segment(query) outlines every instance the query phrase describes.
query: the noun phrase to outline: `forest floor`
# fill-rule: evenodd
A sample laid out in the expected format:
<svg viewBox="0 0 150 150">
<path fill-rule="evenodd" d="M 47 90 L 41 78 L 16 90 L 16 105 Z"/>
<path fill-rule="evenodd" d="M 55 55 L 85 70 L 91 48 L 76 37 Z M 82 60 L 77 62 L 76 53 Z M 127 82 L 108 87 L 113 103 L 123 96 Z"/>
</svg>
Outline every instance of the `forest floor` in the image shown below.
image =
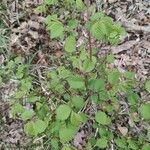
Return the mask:
<svg viewBox="0 0 150 150">
<path fill-rule="evenodd" d="M 51 67 L 50 62 L 47 61 L 47 55 L 52 55 L 59 59 L 63 54 L 63 52 L 57 42 L 51 42 L 49 36 L 45 30 L 45 27 L 43 22 L 45 14 L 36 14 L 35 9 L 43 0 L 24 0 L 20 1 L 16 0 L 1 0 L 0 5 L 0 62 L 0 66 L 6 65 L 4 64 L 10 57 L 10 55 L 17 55 L 21 54 L 26 58 L 33 58 L 33 62 L 35 66 L 35 69 L 44 66 Z M 141 99 L 145 101 L 149 101 L 150 95 L 139 87 L 142 87 L 145 81 L 150 78 L 150 0 L 107 0 L 109 1 L 104 1 L 98 5 L 99 10 L 103 10 L 106 14 L 112 17 L 115 21 L 120 23 L 124 27 L 128 34 L 127 34 L 126 38 L 122 39 L 119 45 L 111 48 L 115 56 L 115 64 L 122 73 L 126 70 L 136 72 L 136 79 L 141 82 L 138 88 Z M 14 120 L 10 115 L 9 111 L 10 105 L 9 98 L 15 93 L 17 85 L 16 81 L 11 80 L 6 84 L 0 85 L 0 146 L 9 147 L 14 147 L 15 149 L 21 146 L 23 147 L 29 145 L 30 147 L 30 141 L 25 135 L 23 131 L 23 122 L 18 119 Z M 106 52 L 110 48 L 106 46 L 101 47 L 100 53 Z M 117 124 L 124 124 L 125 119 L 122 115 Z M 79 138 L 87 134 L 81 131 L 78 135 L 79 140 L 82 140 Z M 137 125 L 139 130 L 142 130 L 142 125 Z M 129 121 L 126 123 L 132 126 Z M 82 38 L 81 36 L 80 42 L 82 42 Z M 37 50 L 42 49 L 42 52 Z M 136 116 L 138 114 L 132 114 Z M 12 150 L 13 148 L 7 148 Z"/>
</svg>

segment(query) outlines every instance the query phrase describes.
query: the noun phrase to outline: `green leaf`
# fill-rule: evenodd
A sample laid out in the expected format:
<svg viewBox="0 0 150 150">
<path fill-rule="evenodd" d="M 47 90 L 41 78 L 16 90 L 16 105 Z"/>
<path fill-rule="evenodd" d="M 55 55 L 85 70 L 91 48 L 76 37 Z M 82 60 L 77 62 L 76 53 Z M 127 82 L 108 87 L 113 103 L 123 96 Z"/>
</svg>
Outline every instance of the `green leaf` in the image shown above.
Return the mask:
<svg viewBox="0 0 150 150">
<path fill-rule="evenodd" d="M 119 35 L 118 34 L 116 31 L 112 31 L 109 36 L 110 38 L 114 38 Z"/>
<path fill-rule="evenodd" d="M 50 133 L 59 133 L 60 127 L 61 129 L 62 124 L 60 120 L 56 120 L 55 122 L 51 122 L 50 126 L 49 124 Z"/>
<path fill-rule="evenodd" d="M 148 104 L 144 104 L 143 107 L 142 105 L 140 109 L 142 117 L 146 120 L 150 120 L 150 103 L 146 103 Z"/>
<path fill-rule="evenodd" d="M 105 81 L 101 79 L 91 79 L 89 83 L 89 88 L 95 92 L 98 92 L 105 89 Z"/>
<path fill-rule="evenodd" d="M 37 110 L 36 111 L 38 118 L 43 119 L 41 120 L 45 119 L 45 116 L 46 118 L 48 111 L 49 113 L 49 108 L 47 104 L 36 103 L 37 105 Z"/>
<path fill-rule="evenodd" d="M 75 36 L 71 35 L 66 39 L 65 44 L 65 51 L 69 53 L 71 53 L 75 51 L 76 47 L 76 41 Z"/>
<path fill-rule="evenodd" d="M 127 96 L 127 98 L 130 104 L 133 105 L 137 104 L 140 99 L 139 95 L 135 93 L 129 93 Z"/>
<path fill-rule="evenodd" d="M 30 97 L 29 97 L 27 101 L 30 103 L 35 103 L 39 98 L 36 96 L 32 96 Z"/>
<path fill-rule="evenodd" d="M 101 137 L 107 136 L 108 131 L 107 130 L 105 127 L 100 127 L 99 129 L 99 133 Z"/>
<path fill-rule="evenodd" d="M 42 5 L 38 6 L 35 10 L 35 12 L 42 13 L 47 11 L 45 10 L 47 10 L 45 5 Z"/>
<path fill-rule="evenodd" d="M 11 113 L 12 113 L 14 117 L 16 114 L 17 113 L 22 113 L 24 110 L 23 106 L 21 104 L 17 103 L 13 105 L 11 109 Z"/>
<path fill-rule="evenodd" d="M 130 139 L 128 141 L 128 147 L 133 150 L 137 150 L 138 148 L 138 146 L 136 142 Z"/>
<path fill-rule="evenodd" d="M 90 99 L 96 104 L 97 103 L 99 99 L 98 94 L 94 94 L 92 95 L 91 95 Z"/>
<path fill-rule="evenodd" d="M 19 65 L 16 73 L 16 77 L 19 79 L 21 79 L 24 75 L 24 70 L 26 66 L 24 65 Z"/>
<path fill-rule="evenodd" d="M 71 61 L 74 68 L 76 68 L 80 69 L 81 64 L 82 64 L 81 60 L 74 56 L 72 56 L 71 58 L 70 56 L 70 61 Z"/>
<path fill-rule="evenodd" d="M 34 114 L 33 110 L 25 110 L 21 115 L 21 117 L 24 121 L 30 119 L 31 119 Z"/>
<path fill-rule="evenodd" d="M 91 30 L 91 34 L 98 40 L 103 40 L 101 41 L 105 40 L 108 35 L 109 32 L 108 29 L 104 23 L 105 22 L 99 21 L 96 22 L 96 23 L 92 25 Z"/>
<path fill-rule="evenodd" d="M 100 12 L 95 12 L 97 13 L 93 13 L 95 14 L 90 17 L 91 21 L 95 21 L 104 17 L 104 13 Z"/>
<path fill-rule="evenodd" d="M 59 133 L 59 137 L 62 143 L 68 142 L 73 139 L 74 136 L 76 132 L 76 129 L 72 127 L 68 128 L 64 128 L 60 129 Z"/>
<path fill-rule="evenodd" d="M 103 101 L 105 101 L 109 99 L 109 95 L 107 91 L 105 89 L 103 92 L 102 90 L 99 94 L 99 99 Z"/>
<path fill-rule="evenodd" d="M 110 119 L 106 114 L 105 112 L 98 111 L 96 114 L 95 119 L 99 124 L 106 125 L 110 124 Z"/>
<path fill-rule="evenodd" d="M 25 96 L 26 95 L 26 91 L 18 90 L 15 94 L 15 98 L 18 99 L 19 99 Z"/>
<path fill-rule="evenodd" d="M 32 78 L 29 77 L 21 80 L 21 85 L 20 90 L 24 92 L 25 94 L 25 92 L 29 92 L 32 87 Z"/>
<path fill-rule="evenodd" d="M 126 148 L 127 144 L 126 146 L 126 143 L 124 139 L 117 138 L 116 140 L 115 138 L 115 142 L 118 147 L 122 148 Z"/>
<path fill-rule="evenodd" d="M 69 117 L 71 112 L 71 108 L 67 105 L 63 104 L 64 105 L 61 105 L 57 108 L 56 113 L 56 118 L 59 120 L 65 120 Z"/>
<path fill-rule="evenodd" d="M 86 59 L 83 63 L 83 71 L 87 72 L 91 72 L 95 67 L 96 62 L 96 58 L 94 57 L 92 57 L 92 60 L 88 59 Z"/>
<path fill-rule="evenodd" d="M 79 76 L 71 76 L 73 77 L 69 77 L 67 80 L 69 84 L 72 89 L 85 89 L 85 83 L 83 78 Z"/>
<path fill-rule="evenodd" d="M 47 124 L 43 121 L 39 119 L 35 122 L 34 121 L 33 127 L 36 133 L 40 133 L 44 132 L 47 127 Z"/>
<path fill-rule="evenodd" d="M 85 46 L 86 45 L 82 44 L 79 49 L 80 51 L 80 56 L 79 57 L 81 61 L 83 61 L 87 59 L 87 55 L 86 51 Z"/>
<path fill-rule="evenodd" d="M 98 141 L 96 142 L 96 146 L 98 146 L 99 148 L 103 148 L 102 149 L 107 147 L 107 142 L 108 142 L 106 138 L 105 137 L 98 139 Z"/>
<path fill-rule="evenodd" d="M 33 136 L 37 136 L 37 134 L 44 132 L 47 126 L 47 124 L 43 121 L 39 119 L 35 122 L 31 121 L 26 124 L 24 128 L 25 133 L 28 135 Z"/>
<path fill-rule="evenodd" d="M 150 127 L 147 132 L 147 136 L 150 141 Z"/>
<path fill-rule="evenodd" d="M 114 70 L 108 73 L 108 81 L 113 85 L 119 83 L 120 72 L 118 70 L 114 69 Z"/>
<path fill-rule="evenodd" d="M 84 105 L 84 99 L 82 97 L 78 96 L 73 96 L 72 98 L 72 102 L 74 106 L 78 109 L 81 109 Z"/>
<path fill-rule="evenodd" d="M 135 73 L 133 72 L 127 71 L 124 73 L 124 77 L 128 79 L 134 79 L 135 75 Z"/>
<path fill-rule="evenodd" d="M 150 145 L 149 144 L 145 144 L 142 148 L 142 150 L 150 150 Z"/>
<path fill-rule="evenodd" d="M 145 85 L 145 89 L 150 93 L 150 80 L 146 81 Z"/>
<path fill-rule="evenodd" d="M 52 149 L 57 150 L 59 149 L 59 143 L 58 145 L 59 141 L 56 139 L 51 139 L 51 141 Z"/>
<path fill-rule="evenodd" d="M 57 38 L 62 38 L 64 34 L 64 28 L 62 23 L 60 22 L 54 22 L 50 25 L 52 26 L 48 26 L 47 29 L 51 31 L 49 32 L 52 34 L 50 34 L 52 39 Z"/>
<path fill-rule="evenodd" d="M 74 29 L 77 28 L 78 24 L 79 24 L 78 20 L 74 19 L 75 20 L 69 20 L 68 25 L 70 29 Z"/>
<path fill-rule="evenodd" d="M 45 22 L 48 27 L 50 27 L 53 23 L 58 21 L 58 17 L 57 14 L 53 14 L 55 15 L 49 15 L 45 18 Z"/>
<path fill-rule="evenodd" d="M 82 119 L 81 115 L 74 112 L 73 113 L 72 111 L 70 120 L 72 125 L 78 126 L 82 123 L 83 119 Z"/>
<path fill-rule="evenodd" d="M 30 121 L 32 122 L 27 122 L 29 123 L 25 124 L 24 130 L 27 135 L 32 136 L 36 136 L 37 134 L 37 133 L 34 129 L 34 122 Z"/>
<path fill-rule="evenodd" d="M 85 6 L 82 0 L 76 0 L 76 7 L 78 11 L 83 11 L 85 7 Z"/>
<path fill-rule="evenodd" d="M 115 59 L 114 60 L 114 55 L 113 54 L 109 54 L 108 56 L 107 54 L 107 62 L 109 63 L 113 63 Z"/>
</svg>

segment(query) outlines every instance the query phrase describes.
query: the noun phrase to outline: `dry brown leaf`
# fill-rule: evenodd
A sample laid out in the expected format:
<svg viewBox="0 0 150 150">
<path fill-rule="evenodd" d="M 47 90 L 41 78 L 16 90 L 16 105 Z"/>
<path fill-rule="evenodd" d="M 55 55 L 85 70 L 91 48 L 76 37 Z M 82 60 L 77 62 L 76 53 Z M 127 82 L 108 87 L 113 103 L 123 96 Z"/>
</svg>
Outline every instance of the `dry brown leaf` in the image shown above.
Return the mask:
<svg viewBox="0 0 150 150">
<path fill-rule="evenodd" d="M 146 26 L 142 26 L 135 24 L 134 23 L 134 22 L 126 20 L 128 19 L 123 18 L 122 17 L 121 21 L 124 26 L 125 26 L 128 31 L 137 31 L 138 32 L 142 31 L 143 32 L 150 33 L 150 25 L 149 27 L 150 24 Z"/>
<path fill-rule="evenodd" d="M 126 136 L 128 132 L 128 129 L 126 127 L 122 127 L 118 125 L 118 129 L 123 136 Z"/>
<path fill-rule="evenodd" d="M 64 55 L 63 51 L 59 50 L 55 53 L 55 54 L 57 58 L 59 58 Z"/>
<path fill-rule="evenodd" d="M 38 39 L 39 35 L 38 36 L 38 32 L 34 31 L 29 30 L 31 31 L 27 32 L 33 37 L 31 38 Z"/>
<path fill-rule="evenodd" d="M 0 56 L 0 65 L 2 65 L 3 64 L 5 59 L 3 54 L 1 55 Z"/>
<path fill-rule="evenodd" d="M 38 30 L 40 28 L 40 24 L 38 22 L 30 20 L 28 23 L 29 26 Z"/>
<path fill-rule="evenodd" d="M 128 41 L 124 43 L 123 44 L 116 47 L 112 47 L 112 52 L 115 54 L 119 53 L 123 51 L 125 51 L 131 48 L 138 43 L 137 41 L 133 40 L 129 41 Z"/>
<path fill-rule="evenodd" d="M 47 65 L 47 63 L 45 59 L 45 55 L 41 52 L 43 51 L 39 51 L 38 54 L 39 59 L 37 63 L 38 65 L 39 63 L 42 64 Z"/>
<path fill-rule="evenodd" d="M 16 35 L 15 33 L 13 34 L 12 34 L 10 39 L 11 43 L 10 44 L 11 46 L 17 43 L 19 39 L 20 35 Z"/>
<path fill-rule="evenodd" d="M 84 142 L 84 140 L 82 139 L 84 139 L 86 135 L 85 135 L 84 131 L 80 131 L 82 132 L 78 132 L 75 137 L 74 140 L 74 146 L 78 148 L 80 150 L 82 150 L 82 146 Z"/>
<path fill-rule="evenodd" d="M 112 3 L 114 3 L 118 1 L 119 0 L 103 0 L 105 4 L 106 2 L 107 4 L 107 2 L 111 4 Z"/>
</svg>

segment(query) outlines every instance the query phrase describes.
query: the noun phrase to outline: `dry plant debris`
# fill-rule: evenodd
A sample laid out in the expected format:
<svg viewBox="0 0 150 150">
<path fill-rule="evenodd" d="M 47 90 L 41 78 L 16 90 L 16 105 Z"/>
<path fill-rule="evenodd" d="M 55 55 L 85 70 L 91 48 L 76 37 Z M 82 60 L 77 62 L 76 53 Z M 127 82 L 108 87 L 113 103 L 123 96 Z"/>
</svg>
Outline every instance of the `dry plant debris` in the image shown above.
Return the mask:
<svg viewBox="0 0 150 150">
<path fill-rule="evenodd" d="M 8 0 L 4 2 L 6 8 L 6 14 L 2 13 L 2 19 L 6 27 L 9 28 L 9 35 L 7 43 L 8 51 L 10 52 L 0 52 L 0 65 L 4 66 L 8 58 L 7 53 L 18 56 L 20 55 L 31 62 L 33 66 L 31 75 L 35 76 L 35 84 L 42 88 L 42 90 L 38 92 L 43 96 L 44 95 L 49 102 L 49 106 L 53 107 L 53 110 L 56 106 L 51 100 L 49 89 L 45 83 L 47 79 L 42 75 L 45 69 L 54 70 L 58 63 L 60 65 L 60 59 L 64 57 L 63 44 L 57 40 L 51 40 L 44 24 L 46 13 L 35 13 L 35 8 L 43 2 L 42 0 L 32 0 L 16 1 Z M 136 78 L 140 84 L 135 90 L 139 93 L 141 100 L 145 102 L 149 102 L 150 96 L 143 88 L 145 82 L 150 76 L 150 9 L 149 11 L 150 3 L 148 0 L 96 0 L 96 3 L 98 10 L 103 10 L 105 13 L 124 26 L 127 32 L 126 38 L 122 39 L 118 46 L 111 47 L 111 49 L 115 57 L 114 64 L 110 64 L 110 68 L 117 66 L 120 72 L 131 71 L 136 72 Z M 18 85 L 18 80 L 14 79 L 0 86 L 0 121 L 1 125 L 0 130 L 0 147 L 16 147 L 14 148 L 30 146 L 31 139 L 27 138 L 23 131 L 24 122 L 18 119 L 14 120 L 9 112 L 10 106 L 9 98 L 17 91 Z M 120 95 L 120 101 L 121 109 L 116 103 L 115 105 L 118 115 L 116 120 L 112 124 L 112 131 L 116 131 L 116 133 L 120 134 L 124 137 L 131 135 L 136 138 L 140 135 L 145 135 L 146 130 L 149 126 L 149 124 L 142 121 L 136 112 L 130 113 L 129 108 L 130 107 L 127 101 L 124 101 L 124 95 Z M 93 132 L 92 130 L 93 120 L 89 119 L 86 123 L 82 125 L 72 141 L 73 145 L 79 150 L 87 149 L 84 147 Z M 86 41 L 88 34 L 82 26 L 78 29 L 81 31 L 77 43 L 77 47 L 79 47 Z M 88 103 L 84 111 L 88 115 L 92 118 L 95 114 L 95 108 L 92 103 Z M 110 46 L 102 44 L 99 50 L 99 56 L 101 57 L 110 52 Z M 42 145 L 44 137 L 39 138 L 41 139 L 36 139 L 35 145 L 41 144 L 38 149 L 44 149 Z M 34 109 L 34 106 L 26 104 L 27 109 Z M 86 21 L 88 15 L 87 12 L 83 15 Z M 100 105 L 96 109 L 101 110 L 104 106 Z M 112 141 L 111 149 L 114 150 L 114 141 Z M 91 39 L 91 44 L 95 45 L 95 40 Z M 49 59 L 52 57 L 57 57 L 54 59 Z M 23 103 L 27 103 L 25 98 Z M 96 130 L 95 138 L 98 134 Z"/>
</svg>

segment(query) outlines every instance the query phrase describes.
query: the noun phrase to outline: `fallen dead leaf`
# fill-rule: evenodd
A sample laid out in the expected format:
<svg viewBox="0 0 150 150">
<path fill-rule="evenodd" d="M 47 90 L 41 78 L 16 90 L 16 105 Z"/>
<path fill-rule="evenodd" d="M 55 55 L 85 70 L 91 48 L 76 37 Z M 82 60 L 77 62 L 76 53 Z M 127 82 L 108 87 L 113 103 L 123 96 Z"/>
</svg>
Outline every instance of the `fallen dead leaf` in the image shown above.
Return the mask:
<svg viewBox="0 0 150 150">
<path fill-rule="evenodd" d="M 35 39 L 39 39 L 37 38 L 39 37 L 38 32 L 34 31 L 29 30 L 31 31 L 27 32 Z"/>
<path fill-rule="evenodd" d="M 126 127 L 122 127 L 118 125 L 118 129 L 123 136 L 126 136 L 128 132 L 128 129 Z"/>
<path fill-rule="evenodd" d="M 16 44 L 19 39 L 20 35 L 16 35 L 15 33 L 11 35 L 11 40 L 9 41 L 11 41 L 10 45 L 12 46 L 12 45 Z"/>
<path fill-rule="evenodd" d="M 29 24 L 30 28 L 33 28 L 37 30 L 40 28 L 40 24 L 38 22 L 30 20 L 28 23 L 28 26 Z"/>
<path fill-rule="evenodd" d="M 3 54 L 1 55 L 0 56 L 0 65 L 2 65 L 3 64 L 5 59 Z"/>
<path fill-rule="evenodd" d="M 132 40 L 130 41 L 128 41 L 116 47 L 112 47 L 112 50 L 113 54 L 117 54 L 121 52 L 125 51 L 131 48 L 138 43 L 138 41 Z"/>
<path fill-rule="evenodd" d="M 107 2 L 111 4 L 112 3 L 114 3 L 118 1 L 119 0 L 103 0 L 105 4 L 106 2 L 107 4 Z"/>
<path fill-rule="evenodd" d="M 37 63 L 37 64 L 41 63 L 39 64 L 47 65 L 47 63 L 45 59 L 45 55 L 41 52 L 43 51 L 39 51 L 38 53 L 38 57 L 39 59 Z"/>
<path fill-rule="evenodd" d="M 55 53 L 55 54 L 57 58 L 59 58 L 65 54 L 60 50 Z"/>
<path fill-rule="evenodd" d="M 85 131 L 80 131 L 82 132 L 78 132 L 75 137 L 73 143 L 74 141 L 74 146 L 78 148 L 78 150 L 82 150 L 82 144 L 84 143 L 84 139 L 86 136 L 84 132 Z"/>
</svg>

